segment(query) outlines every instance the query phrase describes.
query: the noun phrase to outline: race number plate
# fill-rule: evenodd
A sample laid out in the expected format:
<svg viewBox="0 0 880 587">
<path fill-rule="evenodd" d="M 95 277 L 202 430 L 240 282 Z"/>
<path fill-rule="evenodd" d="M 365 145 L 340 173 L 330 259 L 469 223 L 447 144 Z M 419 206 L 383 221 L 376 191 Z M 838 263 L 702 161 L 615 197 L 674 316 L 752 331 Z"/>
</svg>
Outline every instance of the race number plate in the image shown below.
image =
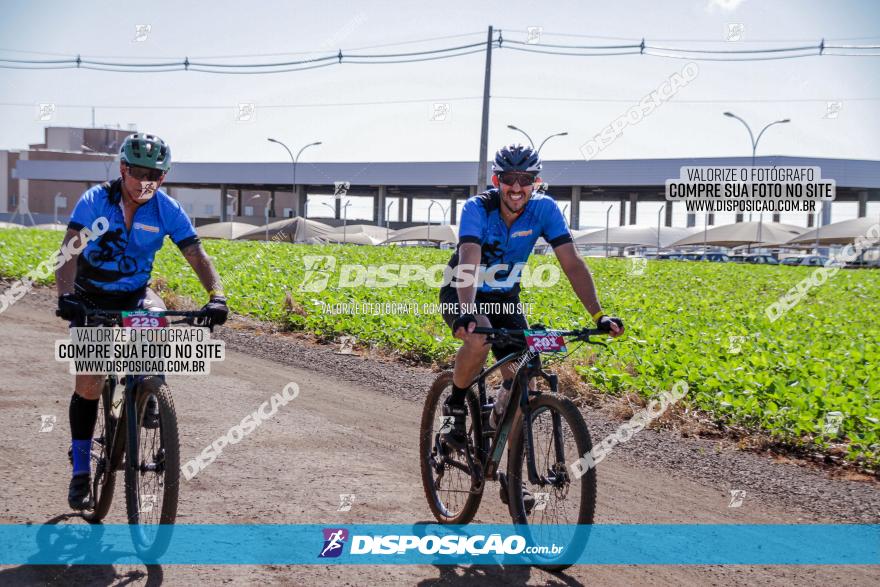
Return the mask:
<svg viewBox="0 0 880 587">
<path fill-rule="evenodd" d="M 554 333 L 545 331 L 525 331 L 526 337 L 526 341 L 529 351 L 536 353 L 559 352 L 563 353 L 567 351 L 563 337 Z"/>
<path fill-rule="evenodd" d="M 143 310 L 138 311 L 122 312 L 123 326 L 129 328 L 159 328 L 168 327 L 169 323 L 166 317 L 160 313 Z"/>
</svg>

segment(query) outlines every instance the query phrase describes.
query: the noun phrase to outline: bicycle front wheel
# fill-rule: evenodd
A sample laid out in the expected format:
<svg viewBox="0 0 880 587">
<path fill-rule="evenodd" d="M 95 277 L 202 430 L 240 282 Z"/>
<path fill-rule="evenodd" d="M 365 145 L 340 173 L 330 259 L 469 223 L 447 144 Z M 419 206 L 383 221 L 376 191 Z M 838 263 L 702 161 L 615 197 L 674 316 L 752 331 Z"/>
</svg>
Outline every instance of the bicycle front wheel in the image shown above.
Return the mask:
<svg viewBox="0 0 880 587">
<path fill-rule="evenodd" d="M 174 524 L 177 512 L 180 472 L 180 453 L 177 418 L 169 388 L 158 376 L 144 377 L 137 394 L 135 421 L 137 428 L 137 442 L 133 448 L 130 442 L 126 449 L 125 484 L 127 514 L 134 546 L 141 556 L 156 557 L 164 553 L 170 539 L 171 530 L 170 525 Z M 158 426 L 146 428 L 144 422 L 148 407 L 154 398 L 158 405 L 159 417 Z"/>
<path fill-rule="evenodd" d="M 552 394 L 541 394 L 530 401 L 530 418 L 535 465 L 540 483 L 532 483 L 529 478 L 523 414 L 519 411 L 512 427 L 508 456 L 508 485 L 509 509 L 514 524 L 528 525 L 528 532 L 537 543 L 551 541 L 560 536 L 567 543 L 565 557 L 575 556 L 585 545 L 595 513 L 596 493 L 596 472 L 594 466 L 585 471 L 572 465 L 592 450 L 592 443 L 586 423 L 575 405 L 566 398 Z M 571 566 L 571 562 L 555 564 L 552 557 L 542 557 L 536 564 L 548 570 L 561 570 Z"/>
<path fill-rule="evenodd" d="M 115 468 L 114 455 L 109 454 L 114 435 L 116 422 L 112 415 L 112 396 L 110 379 L 105 381 L 99 404 L 97 421 L 92 441 L 90 458 L 92 467 L 92 497 L 94 509 L 83 512 L 83 518 L 90 523 L 100 522 L 108 513 L 113 497 L 115 481 Z M 121 455 L 117 450 L 115 455 Z"/>
<path fill-rule="evenodd" d="M 480 427 L 474 420 L 480 418 L 479 400 L 475 391 L 470 388 L 467 398 L 469 447 L 470 459 L 460 451 L 446 450 L 439 439 L 443 426 L 442 405 L 452 392 L 452 371 L 446 371 L 436 379 L 426 399 L 422 415 L 419 446 L 420 465 L 424 491 L 431 511 L 438 522 L 448 524 L 467 524 L 473 519 L 479 507 L 485 482 L 475 487 L 473 467 L 478 467 L 478 456 L 474 448 L 479 441 Z"/>
</svg>

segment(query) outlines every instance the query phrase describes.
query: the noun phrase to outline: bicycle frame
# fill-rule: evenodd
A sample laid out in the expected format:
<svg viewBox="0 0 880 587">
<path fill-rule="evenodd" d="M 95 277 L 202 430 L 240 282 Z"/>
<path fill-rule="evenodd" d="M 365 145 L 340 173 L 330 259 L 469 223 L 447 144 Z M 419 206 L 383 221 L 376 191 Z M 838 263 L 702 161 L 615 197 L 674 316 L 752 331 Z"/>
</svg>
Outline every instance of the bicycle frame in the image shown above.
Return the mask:
<svg viewBox="0 0 880 587">
<path fill-rule="evenodd" d="M 112 425 L 112 431 L 105 430 L 105 433 L 112 432 L 110 438 L 106 439 L 107 445 L 105 455 L 107 453 L 109 472 L 120 470 L 121 459 L 126 447 L 131 446 L 136 456 L 138 448 L 137 437 L 138 431 L 136 419 L 136 410 L 137 392 L 143 378 L 152 375 L 143 375 L 139 376 L 125 376 L 125 385 L 122 397 L 117 400 L 121 402 L 121 408 L 117 417 L 112 414 L 116 405 L 115 400 L 111 409 Z M 110 397 L 114 398 L 115 389 L 119 383 L 115 375 L 111 375 L 107 377 L 110 384 Z M 164 375 L 153 375 L 159 377 L 164 380 Z M 131 417 L 133 413 L 135 417 Z"/>
<path fill-rule="evenodd" d="M 479 468 L 472 462 L 469 454 L 465 455 L 478 479 L 477 487 L 481 487 L 486 477 L 494 480 L 517 410 L 510 407 L 514 405 L 514 398 L 519 398 L 519 407 L 523 414 L 523 434 L 527 459 L 527 471 L 530 484 L 542 486 L 551 482 L 537 473 L 535 461 L 529 402 L 529 383 L 533 377 L 541 376 L 548 383 L 551 393 L 558 392 L 558 377 L 554 374 L 547 373 L 540 367 L 539 354 L 534 355 L 531 359 L 518 368 L 500 422 L 491 438 L 486 438 L 482 430 L 483 411 L 487 406 L 486 377 L 503 366 L 526 355 L 531 351 L 524 349 L 520 352 L 510 353 L 479 373 L 470 384 L 476 383 L 478 388 L 480 409 L 480 418 L 473 418 L 480 442 L 477 448 L 479 460 Z M 559 460 L 564 460 L 559 417 L 554 413 L 553 430 L 556 455 Z"/>
</svg>

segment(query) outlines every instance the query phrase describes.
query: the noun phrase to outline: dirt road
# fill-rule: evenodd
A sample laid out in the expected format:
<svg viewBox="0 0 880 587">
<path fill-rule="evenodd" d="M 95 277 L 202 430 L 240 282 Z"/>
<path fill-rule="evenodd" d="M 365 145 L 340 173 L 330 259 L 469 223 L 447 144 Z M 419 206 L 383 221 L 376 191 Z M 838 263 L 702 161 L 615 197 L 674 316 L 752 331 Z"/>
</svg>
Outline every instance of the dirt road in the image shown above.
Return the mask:
<svg viewBox="0 0 880 587">
<path fill-rule="evenodd" d="M 300 395 L 238 444 L 227 446 L 220 457 L 191 481 L 182 481 L 178 523 L 410 523 L 431 518 L 421 488 L 416 454 L 421 395 L 434 374 L 422 368 L 335 354 L 334 350 L 280 335 L 258 334 L 232 327 L 219 330 L 231 350 L 225 363 L 213 365 L 211 376 L 169 377 L 180 422 L 182 461 L 192 457 L 291 381 L 299 385 Z M 830 479 L 822 472 L 727 449 L 715 450 L 715 443 L 648 431 L 619 448 L 599 466 L 598 523 L 738 523 L 879 522 L 880 491 L 871 483 Z M 110 565 L 97 567 L 0 567 L 0 584 L 154 585 L 169 584 L 423 585 L 444 584 L 661 585 L 780 585 L 877 584 L 877 567 L 616 566 L 576 567 L 559 576 L 528 568 L 405 566 L 172 566 L 156 567 Z M 0 315 L 0 430 L 0 523 L 84 523 L 77 517 L 67 517 L 66 495 L 69 472 L 67 410 L 73 382 L 66 365 L 53 361 L 53 341 L 66 335 L 65 325 L 51 314 L 52 292 L 36 291 Z M 509 518 L 493 484 L 475 521 L 485 523 L 509 523 Z M 601 437 L 616 425 L 599 415 L 587 414 L 595 437 Z M 117 497 L 106 522 L 125 523 L 119 479 Z M 727 507 L 731 488 L 743 488 L 748 492 L 741 508 Z M 337 512 L 341 494 L 356 494 L 350 512 Z M 57 417 L 52 431 L 40 432 L 43 414 Z"/>
</svg>

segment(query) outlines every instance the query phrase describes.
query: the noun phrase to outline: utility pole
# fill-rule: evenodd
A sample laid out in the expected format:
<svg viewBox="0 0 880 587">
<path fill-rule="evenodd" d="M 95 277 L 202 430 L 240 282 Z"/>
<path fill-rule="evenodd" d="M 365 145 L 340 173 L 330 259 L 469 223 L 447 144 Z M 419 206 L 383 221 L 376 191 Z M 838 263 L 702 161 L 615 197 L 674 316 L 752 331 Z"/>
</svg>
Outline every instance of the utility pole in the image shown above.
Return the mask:
<svg viewBox="0 0 880 587">
<path fill-rule="evenodd" d="M 486 57 L 482 113 L 482 117 L 479 160 L 477 185 L 479 191 L 485 190 L 487 183 L 487 163 L 489 112 L 489 106 L 491 75 L 491 63 L 493 36 L 493 27 L 489 25 L 487 38 Z"/>
</svg>

